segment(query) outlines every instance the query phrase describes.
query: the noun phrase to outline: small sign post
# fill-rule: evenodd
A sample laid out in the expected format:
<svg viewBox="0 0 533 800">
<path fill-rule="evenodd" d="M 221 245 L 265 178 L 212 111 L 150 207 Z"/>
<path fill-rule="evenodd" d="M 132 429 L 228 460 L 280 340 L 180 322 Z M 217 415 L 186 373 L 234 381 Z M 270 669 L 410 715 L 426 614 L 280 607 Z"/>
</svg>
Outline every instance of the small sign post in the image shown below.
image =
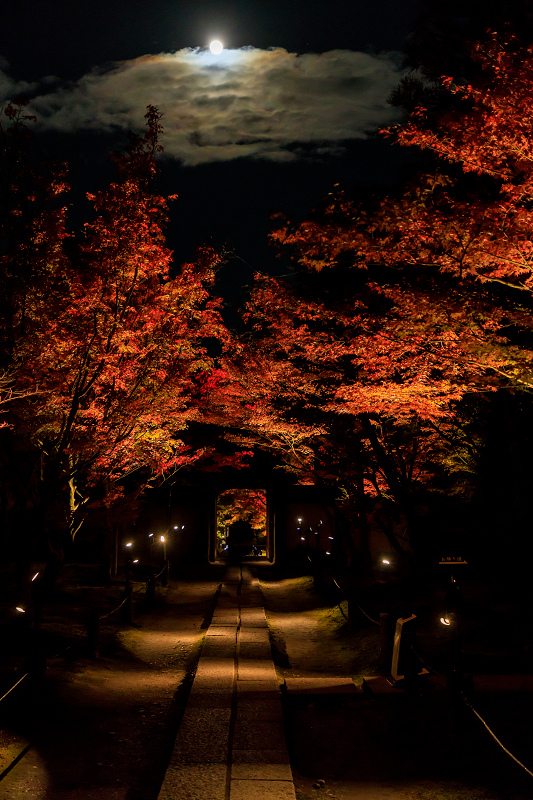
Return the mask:
<svg viewBox="0 0 533 800">
<path fill-rule="evenodd" d="M 410 671 L 409 667 L 414 661 L 415 655 L 412 649 L 413 641 L 411 636 L 409 641 L 402 646 L 402 636 L 408 631 L 411 633 L 416 615 L 412 614 L 410 617 L 397 619 L 395 628 L 391 672 L 392 679 L 396 682 L 405 678 Z M 427 670 L 424 667 L 421 671 L 417 672 L 418 675 L 426 674 Z"/>
</svg>

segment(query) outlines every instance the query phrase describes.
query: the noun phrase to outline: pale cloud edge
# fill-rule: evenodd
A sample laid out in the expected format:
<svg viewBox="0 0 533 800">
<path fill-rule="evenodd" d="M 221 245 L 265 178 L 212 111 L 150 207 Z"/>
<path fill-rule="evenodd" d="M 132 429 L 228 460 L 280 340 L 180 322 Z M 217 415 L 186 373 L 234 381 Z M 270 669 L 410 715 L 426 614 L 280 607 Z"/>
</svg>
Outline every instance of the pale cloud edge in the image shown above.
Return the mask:
<svg viewBox="0 0 533 800">
<path fill-rule="evenodd" d="M 38 129 L 68 133 L 84 131 L 142 130 L 146 106 L 155 104 L 163 115 L 165 154 L 188 166 L 247 157 L 291 162 L 310 152 L 318 156 L 340 152 L 347 141 L 365 138 L 372 132 L 397 120 L 399 112 L 387 103 L 387 97 L 403 75 L 397 53 L 372 54 L 346 50 L 335 50 L 319 54 L 293 54 L 281 48 L 265 50 L 250 47 L 225 51 L 218 57 L 203 49 L 189 49 L 140 57 L 96 69 L 69 85 L 48 77 L 36 83 L 25 84 L 11 80 L 5 70 L 0 70 L 0 96 L 5 100 L 24 91 L 31 97 L 27 112 L 36 116 Z"/>
</svg>

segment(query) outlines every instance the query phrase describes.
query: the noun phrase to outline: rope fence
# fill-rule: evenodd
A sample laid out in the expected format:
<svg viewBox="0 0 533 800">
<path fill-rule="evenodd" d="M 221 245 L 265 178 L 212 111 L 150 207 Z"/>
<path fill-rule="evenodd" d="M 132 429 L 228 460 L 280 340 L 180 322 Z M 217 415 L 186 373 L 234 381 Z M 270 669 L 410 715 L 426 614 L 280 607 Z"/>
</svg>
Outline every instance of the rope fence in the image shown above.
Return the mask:
<svg viewBox="0 0 533 800">
<path fill-rule="evenodd" d="M 530 776 L 533 777 L 533 772 L 529 769 L 512 753 L 506 748 L 487 723 L 475 709 L 471 704 L 463 692 L 461 690 L 460 695 L 466 705 L 482 724 L 494 740 L 502 750 Z"/>
<path fill-rule="evenodd" d="M 29 677 L 30 673 L 26 672 L 9 690 L 1 697 L 0 698 L 0 702 L 1 702 L 18 686 L 28 677 Z"/>
<path fill-rule="evenodd" d="M 508 749 L 502 742 L 488 724 L 470 702 L 464 692 L 460 689 L 459 694 L 465 705 L 475 716 L 481 723 L 495 742 L 503 751 L 512 760 L 531 777 L 533 778 L 533 772 Z M 354 604 L 365 617 L 371 622 L 379 626 L 380 622 L 371 617 L 357 602 L 346 597 L 346 594 L 334 576 L 330 576 L 333 583 L 345 599 Z M 428 672 L 439 676 L 444 677 L 444 673 L 440 671 L 428 663 L 424 656 L 423 658 L 417 649 L 410 645 L 411 651 L 421 664 Z M 337 605 L 347 620 L 349 619 L 344 612 L 340 604 Z"/>
<path fill-rule="evenodd" d="M 95 608 L 90 609 L 89 616 L 85 629 L 87 634 L 89 655 L 98 658 L 99 652 L 99 623 L 109 618 L 121 609 L 125 609 L 126 613 L 123 617 L 123 621 L 131 624 L 133 612 L 132 594 L 146 591 L 147 606 L 154 600 L 155 588 L 155 581 L 163 576 L 162 583 L 165 587 L 168 583 L 169 562 L 167 560 L 163 567 L 158 573 L 151 576 L 141 586 L 134 590 L 127 584 L 125 590 L 125 596 L 117 606 L 101 616 Z M 47 658 L 58 658 L 73 648 L 71 644 L 50 656 L 39 653 L 32 663 L 26 665 L 27 670 L 0 698 L 0 703 L 13 693 L 26 679 L 38 676 L 44 673 Z M 31 748 L 28 744 L 0 774 L 0 781 L 9 773 Z"/>
<path fill-rule="evenodd" d="M 359 610 L 369 621 L 378 626 L 382 624 L 377 620 L 371 617 L 355 600 L 347 598 L 345 592 L 334 577 L 330 576 L 332 581 L 337 588 L 350 605 L 350 603 L 356 606 Z M 337 604 L 343 615 L 348 622 L 350 617 L 346 615 L 340 604 Z"/>
<path fill-rule="evenodd" d="M 148 604 L 152 601 L 155 590 L 155 581 L 166 572 L 168 581 L 168 561 L 160 571 L 152 576 L 138 588 L 133 590 L 126 588 L 126 595 L 116 607 L 101 616 L 95 608 L 89 610 L 89 618 L 85 627 L 88 640 L 89 655 L 97 658 L 99 654 L 99 623 L 109 618 L 122 608 L 128 612 L 123 616 L 123 622 L 132 623 L 133 610 L 132 595 L 145 590 Z M 0 703 L 6 699 L 17 687 L 33 674 L 31 666 L 0 698 Z M 46 655 L 36 660 L 36 670 L 42 667 L 43 661 L 49 658 L 57 658 L 73 648 L 71 643 L 63 649 L 52 655 Z"/>
<path fill-rule="evenodd" d="M 129 600 L 129 596 L 127 595 L 121 602 L 121 603 L 112 610 L 107 613 L 107 614 L 99 616 L 98 619 L 101 621 L 106 619 L 112 615 L 122 607 L 126 604 L 125 603 Z"/>
</svg>

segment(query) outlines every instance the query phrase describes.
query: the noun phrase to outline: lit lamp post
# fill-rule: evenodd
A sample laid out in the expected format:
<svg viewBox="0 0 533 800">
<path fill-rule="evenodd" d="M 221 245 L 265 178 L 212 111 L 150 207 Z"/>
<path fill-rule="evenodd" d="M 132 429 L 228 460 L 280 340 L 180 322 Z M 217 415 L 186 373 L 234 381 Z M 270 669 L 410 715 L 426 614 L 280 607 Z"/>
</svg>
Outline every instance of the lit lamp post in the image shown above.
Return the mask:
<svg viewBox="0 0 533 800">
<path fill-rule="evenodd" d="M 125 566 L 125 587 L 127 591 L 130 586 L 130 567 L 132 562 L 131 551 L 133 544 L 132 542 L 127 542 L 125 546 L 127 548 L 127 552 Z"/>
<path fill-rule="evenodd" d="M 161 534 L 160 538 L 163 548 L 163 554 L 164 566 L 162 576 L 162 585 L 167 587 L 169 576 L 169 563 L 167 557 L 167 540 L 165 536 Z"/>
<path fill-rule="evenodd" d="M 444 614 L 440 619 L 440 623 L 447 628 L 449 650 L 448 683 L 451 688 L 460 688 L 463 683 L 463 663 L 461 633 L 461 613 L 463 602 L 460 590 L 452 572 L 458 566 L 467 566 L 468 562 L 460 556 L 447 556 L 440 559 L 439 564 L 449 568 L 448 588 L 444 600 Z"/>
</svg>

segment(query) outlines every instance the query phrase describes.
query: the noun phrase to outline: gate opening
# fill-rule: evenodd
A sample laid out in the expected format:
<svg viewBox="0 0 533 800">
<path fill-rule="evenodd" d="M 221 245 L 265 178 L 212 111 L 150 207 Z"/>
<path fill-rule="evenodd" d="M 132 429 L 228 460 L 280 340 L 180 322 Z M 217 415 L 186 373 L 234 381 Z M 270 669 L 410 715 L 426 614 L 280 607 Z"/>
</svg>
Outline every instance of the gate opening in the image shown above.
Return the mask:
<svg viewBox="0 0 533 800">
<path fill-rule="evenodd" d="M 269 532 L 267 494 L 265 490 L 239 489 L 224 490 L 218 494 L 216 505 L 216 523 L 214 549 L 215 560 L 232 562 L 253 561 L 272 561 L 272 547 Z"/>
</svg>

